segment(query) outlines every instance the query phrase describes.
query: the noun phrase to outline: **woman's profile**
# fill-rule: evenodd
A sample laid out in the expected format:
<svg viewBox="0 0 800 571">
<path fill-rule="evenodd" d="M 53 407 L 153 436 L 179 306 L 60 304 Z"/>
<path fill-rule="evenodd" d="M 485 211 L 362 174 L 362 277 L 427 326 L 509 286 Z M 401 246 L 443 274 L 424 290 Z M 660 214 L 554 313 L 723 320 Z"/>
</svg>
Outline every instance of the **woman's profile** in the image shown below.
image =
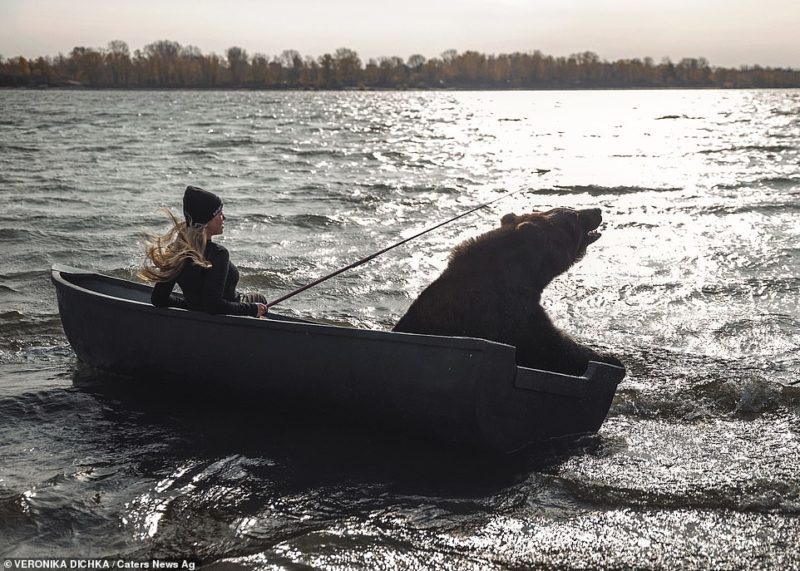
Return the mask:
<svg viewBox="0 0 800 571">
<path fill-rule="evenodd" d="M 144 280 L 155 283 L 151 298 L 152 304 L 158 307 L 178 307 L 215 314 L 239 315 L 261 317 L 267 314 L 266 297 L 256 293 L 239 294 L 236 290 L 239 278 L 239 273 L 226 248 L 213 242 L 212 238 L 223 233 L 225 219 L 222 200 L 216 195 L 200 188 L 191 185 L 186 188 L 183 198 L 183 211 L 185 220 L 180 220 L 168 211 L 173 226 L 163 235 L 149 235 L 145 245 L 146 259 L 138 275 Z M 184 297 L 172 294 L 176 282 L 180 287 Z"/>
</svg>

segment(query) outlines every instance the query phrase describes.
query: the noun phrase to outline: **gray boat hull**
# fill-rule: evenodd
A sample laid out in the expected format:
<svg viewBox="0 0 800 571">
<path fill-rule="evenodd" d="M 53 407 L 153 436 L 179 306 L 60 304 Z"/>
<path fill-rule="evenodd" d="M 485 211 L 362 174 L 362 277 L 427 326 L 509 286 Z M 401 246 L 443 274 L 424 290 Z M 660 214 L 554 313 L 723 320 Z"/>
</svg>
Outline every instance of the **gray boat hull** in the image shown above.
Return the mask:
<svg viewBox="0 0 800 571">
<path fill-rule="evenodd" d="M 95 368 L 136 378 L 142 382 L 169 379 L 191 390 L 193 386 L 211 386 L 221 394 L 242 393 L 299 404 L 306 402 L 349 417 L 360 416 L 399 431 L 422 434 L 441 441 L 461 443 L 506 453 L 517 451 L 534 442 L 567 435 L 596 432 L 604 420 L 625 370 L 605 363 L 591 363 L 583 376 L 577 377 L 516 366 L 514 347 L 479 339 L 432 336 L 356 329 L 301 321 L 275 316 L 269 319 L 215 315 L 172 308 L 154 308 L 149 302 L 150 288 L 145 285 L 66 267 L 54 267 L 51 276 L 56 288 L 60 315 L 66 336 L 79 359 Z"/>
</svg>

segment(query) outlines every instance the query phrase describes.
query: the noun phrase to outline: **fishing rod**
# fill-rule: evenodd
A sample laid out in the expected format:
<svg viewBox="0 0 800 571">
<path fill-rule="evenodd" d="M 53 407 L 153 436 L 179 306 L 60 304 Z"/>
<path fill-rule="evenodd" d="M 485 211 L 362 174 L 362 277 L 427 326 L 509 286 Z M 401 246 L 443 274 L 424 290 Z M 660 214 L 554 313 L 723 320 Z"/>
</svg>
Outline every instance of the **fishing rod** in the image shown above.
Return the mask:
<svg viewBox="0 0 800 571">
<path fill-rule="evenodd" d="M 452 222 L 475 212 L 499 201 L 528 190 L 529 189 L 519 189 L 519 190 L 509 193 L 484 203 L 424 230 L 417 233 L 412 236 L 391 245 L 324 276 L 286 294 L 268 303 L 267 306 L 269 308 L 282 302 L 340 274 L 364 264 L 381 255 L 412 240 Z M 550 169 L 537 169 L 535 172 L 540 175 L 546 174 Z"/>
</svg>

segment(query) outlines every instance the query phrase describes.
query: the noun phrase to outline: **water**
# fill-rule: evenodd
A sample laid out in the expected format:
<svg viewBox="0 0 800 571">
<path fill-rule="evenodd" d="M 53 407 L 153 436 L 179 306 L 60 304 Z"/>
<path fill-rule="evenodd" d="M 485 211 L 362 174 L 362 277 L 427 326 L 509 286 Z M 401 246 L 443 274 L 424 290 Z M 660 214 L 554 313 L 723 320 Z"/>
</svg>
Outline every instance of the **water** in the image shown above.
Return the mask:
<svg viewBox="0 0 800 571">
<path fill-rule="evenodd" d="M 559 568 L 800 568 L 800 246 L 800 91 L 683 91 L 451 93 L 63 92 L 0 91 L 0 248 L 0 556 L 192 557 L 258 568 L 424 568 L 428 569 Z M 163 205 L 177 210 L 184 185 L 192 182 L 222 195 L 228 217 L 223 241 L 242 272 L 242 286 L 275 297 L 415 232 L 511 190 L 531 189 L 418 240 L 281 305 L 285 314 L 388 330 L 419 291 L 441 271 L 454 244 L 495 226 L 503 214 L 559 206 L 603 208 L 604 234 L 581 263 L 547 289 L 543 301 L 558 325 L 588 343 L 616 352 L 629 368 L 601 433 L 568 445 L 543 445 L 510 460 L 462 455 L 328 419 L 313 422 L 276 413 L 258 403 L 218 406 L 109 377 L 78 364 L 61 330 L 48 268 L 58 262 L 129 278 L 140 262 L 142 230 L 164 228 Z"/>
</svg>

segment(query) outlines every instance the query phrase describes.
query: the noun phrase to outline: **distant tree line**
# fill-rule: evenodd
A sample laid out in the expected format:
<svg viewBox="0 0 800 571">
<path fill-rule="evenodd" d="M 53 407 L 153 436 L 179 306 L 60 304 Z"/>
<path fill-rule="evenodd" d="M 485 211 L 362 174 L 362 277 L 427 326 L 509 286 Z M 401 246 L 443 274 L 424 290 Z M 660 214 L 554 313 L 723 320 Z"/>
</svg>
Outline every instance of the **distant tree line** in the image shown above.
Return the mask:
<svg viewBox="0 0 800 571">
<path fill-rule="evenodd" d="M 553 57 L 539 52 L 487 55 L 474 51 L 458 52 L 450 49 L 434 59 L 414 54 L 406 60 L 398 57 L 384 57 L 363 62 L 355 51 L 345 48 L 313 58 L 289 49 L 271 57 L 261 54 L 250 55 L 240 47 L 230 47 L 224 55 L 204 54 L 196 47 L 165 40 L 152 43 L 132 53 L 124 41 L 111 41 L 105 49 L 75 47 L 68 56 L 0 59 L 0 86 L 9 87 L 168 88 L 331 89 L 398 89 L 409 88 L 448 89 L 692 88 L 771 88 L 800 87 L 800 70 L 754 66 L 735 69 L 712 67 L 705 58 L 684 59 L 675 64 L 667 58 L 656 64 L 652 58 L 605 61 L 593 52 L 574 54 L 568 57 Z"/>
</svg>

